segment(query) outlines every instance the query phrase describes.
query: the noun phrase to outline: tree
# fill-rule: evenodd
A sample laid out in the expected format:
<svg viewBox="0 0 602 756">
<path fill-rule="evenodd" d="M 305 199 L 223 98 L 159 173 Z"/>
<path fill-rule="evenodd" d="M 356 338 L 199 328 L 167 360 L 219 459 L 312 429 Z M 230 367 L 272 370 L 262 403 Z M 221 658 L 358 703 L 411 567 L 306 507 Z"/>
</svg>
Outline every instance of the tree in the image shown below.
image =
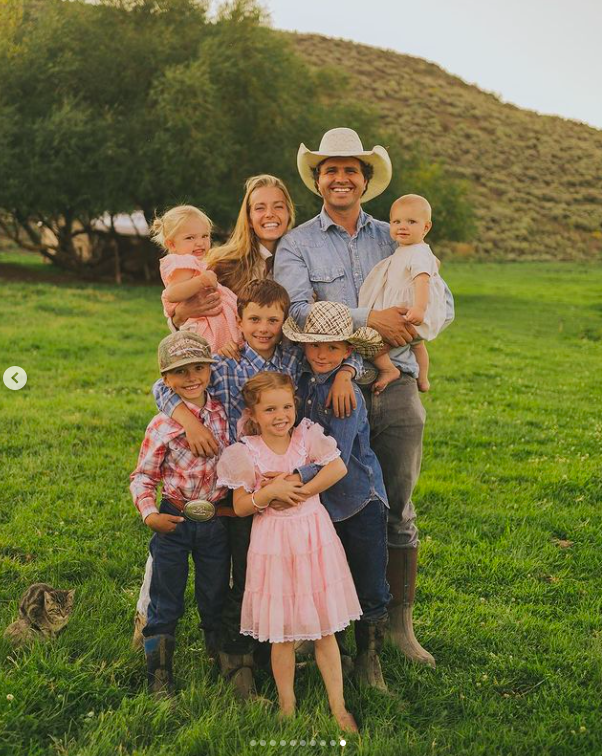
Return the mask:
<svg viewBox="0 0 602 756">
<path fill-rule="evenodd" d="M 112 215 L 141 209 L 148 220 L 170 205 L 186 202 L 201 206 L 224 232 L 237 215 L 244 182 L 251 175 L 268 172 L 280 176 L 291 188 L 303 219 L 314 212 L 318 204 L 298 179 L 294 158 L 299 142 L 317 143 L 322 133 L 337 124 L 348 124 L 366 136 L 379 134 L 377 113 L 348 95 L 349 83 L 339 72 L 324 66 L 310 66 L 295 54 L 285 35 L 269 28 L 255 0 L 240 0 L 222 5 L 214 18 L 209 18 L 206 3 L 193 0 L 102 0 L 97 5 L 78 0 L 0 0 L 0 229 L 27 248 L 36 249 L 60 266 L 99 275 L 156 269 L 157 249 L 142 239 L 131 249 L 115 234 L 102 234 L 92 227 L 92 220 L 106 212 Z M 458 191 L 437 166 L 419 165 L 423 185 L 447 203 L 449 194 Z M 377 209 L 385 216 L 389 212 L 382 200 Z M 89 241 L 83 252 L 81 237 Z"/>
</svg>

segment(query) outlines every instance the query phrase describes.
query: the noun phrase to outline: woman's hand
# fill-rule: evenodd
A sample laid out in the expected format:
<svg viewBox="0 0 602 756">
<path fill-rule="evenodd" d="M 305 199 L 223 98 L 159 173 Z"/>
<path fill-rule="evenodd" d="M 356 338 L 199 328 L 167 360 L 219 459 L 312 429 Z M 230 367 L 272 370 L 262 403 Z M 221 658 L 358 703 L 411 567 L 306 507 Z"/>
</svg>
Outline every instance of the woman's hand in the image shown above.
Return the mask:
<svg viewBox="0 0 602 756">
<path fill-rule="evenodd" d="M 176 327 L 180 327 L 184 322 L 190 318 L 205 317 L 213 317 L 222 313 L 221 296 L 219 290 L 211 288 L 204 288 L 196 295 L 180 303 L 176 306 L 175 313 L 172 320 Z"/>
<path fill-rule="evenodd" d="M 201 278 L 204 286 L 210 289 L 216 289 L 218 284 L 218 280 L 216 275 L 214 271 L 206 270 L 201 274 Z"/>
</svg>

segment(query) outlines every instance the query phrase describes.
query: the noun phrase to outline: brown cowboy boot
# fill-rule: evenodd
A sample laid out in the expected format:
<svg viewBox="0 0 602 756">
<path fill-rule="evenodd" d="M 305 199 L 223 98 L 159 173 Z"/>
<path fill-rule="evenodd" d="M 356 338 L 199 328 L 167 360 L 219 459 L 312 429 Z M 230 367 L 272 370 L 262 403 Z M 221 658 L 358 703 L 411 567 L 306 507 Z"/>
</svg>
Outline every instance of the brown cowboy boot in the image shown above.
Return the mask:
<svg viewBox="0 0 602 756">
<path fill-rule="evenodd" d="M 255 686 L 253 675 L 253 656 L 251 653 L 247 654 L 232 654 L 219 651 L 219 662 L 221 673 L 232 685 L 235 697 L 240 701 L 245 701 L 251 698 L 257 698 L 257 692 Z"/>
<path fill-rule="evenodd" d="M 417 567 L 417 548 L 389 548 L 389 559 L 387 569 L 387 577 L 392 595 L 388 608 L 390 620 L 388 636 L 392 643 L 398 647 L 410 661 L 435 667 L 435 658 L 420 645 L 414 634 L 412 618 L 412 612 L 415 594 Z"/>
<path fill-rule="evenodd" d="M 144 648 L 147 665 L 147 676 L 149 692 L 158 698 L 165 698 L 170 696 L 174 693 L 173 670 L 173 658 L 175 647 L 175 640 L 173 636 L 164 634 L 144 638 Z"/>
<path fill-rule="evenodd" d="M 356 621 L 354 626 L 357 650 L 357 656 L 355 662 L 355 674 L 358 681 L 383 692 L 389 692 L 383 677 L 379 656 L 382 649 L 385 631 L 388 619 L 384 618 L 373 622 L 362 620 Z"/>
</svg>

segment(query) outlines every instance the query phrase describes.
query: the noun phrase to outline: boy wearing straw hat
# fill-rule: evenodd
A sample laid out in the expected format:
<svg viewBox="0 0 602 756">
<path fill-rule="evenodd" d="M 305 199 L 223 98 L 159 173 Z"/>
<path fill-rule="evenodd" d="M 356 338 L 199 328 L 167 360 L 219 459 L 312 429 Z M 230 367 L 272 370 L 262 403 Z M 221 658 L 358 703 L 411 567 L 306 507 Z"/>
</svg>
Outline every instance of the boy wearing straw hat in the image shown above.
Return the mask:
<svg viewBox="0 0 602 756">
<path fill-rule="evenodd" d="M 350 308 L 354 327 L 371 326 L 394 348 L 389 354 L 402 376 L 377 397 L 366 387 L 362 387 L 368 410 L 373 448 L 381 464 L 390 505 L 388 528 L 389 561 L 387 575 L 393 597 L 389 606 L 391 638 L 410 660 L 434 666 L 434 658 L 416 640 L 413 629 L 412 612 L 416 582 L 418 537 L 412 493 L 419 476 L 425 415 L 417 390 L 418 366 L 408 345 L 416 336 L 416 330 L 404 319 L 406 308 L 392 307 L 380 311 L 357 307 L 359 290 L 373 267 L 393 253 L 396 246 L 390 235 L 389 224 L 375 219 L 362 209 L 361 203 L 380 195 L 391 181 L 392 167 L 387 151 L 381 145 L 365 151 L 357 132 L 347 128 L 335 128 L 324 134 L 318 151 L 311 151 L 302 144 L 297 155 L 298 170 L 305 185 L 323 199 L 324 205 L 319 215 L 286 234 L 280 242 L 274 268 L 275 279 L 288 289 L 291 299 L 291 316 L 300 324 L 305 324 L 314 299 L 344 303 Z M 454 319 L 453 298 L 446 289 L 447 324 Z"/>
<path fill-rule="evenodd" d="M 387 511 L 389 507 L 380 464 L 370 445 L 370 433 L 366 405 L 360 389 L 354 384 L 356 406 L 347 417 L 336 417 L 326 405 L 327 396 L 338 371 L 354 349 L 367 358 L 372 358 L 382 349 L 383 343 L 378 333 L 370 328 L 354 329 L 349 309 L 341 303 L 323 301 L 313 303 L 303 329 L 290 317 L 283 326 L 283 333 L 292 341 L 302 343 L 305 356 L 297 387 L 297 396 L 302 416 L 320 424 L 328 435 L 335 439 L 347 469 L 346 476 L 320 495 L 344 547 L 362 609 L 362 617 L 354 625 L 357 650 L 355 672 L 360 681 L 383 691 L 387 690 L 380 664 L 380 654 L 388 619 L 387 606 L 391 598 L 386 578 L 387 554 Z"/>
</svg>

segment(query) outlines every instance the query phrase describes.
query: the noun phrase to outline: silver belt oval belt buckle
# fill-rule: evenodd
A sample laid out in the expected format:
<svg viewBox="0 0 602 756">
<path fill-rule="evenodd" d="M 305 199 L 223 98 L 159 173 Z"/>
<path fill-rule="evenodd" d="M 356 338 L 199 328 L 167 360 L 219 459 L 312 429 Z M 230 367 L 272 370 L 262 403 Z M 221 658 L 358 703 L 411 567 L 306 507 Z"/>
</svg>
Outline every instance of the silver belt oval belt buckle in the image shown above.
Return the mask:
<svg viewBox="0 0 602 756">
<path fill-rule="evenodd" d="M 204 522 L 210 520 L 215 516 L 216 510 L 214 504 L 207 500 L 197 499 L 186 503 L 183 509 L 183 514 L 188 519 L 197 522 Z"/>
</svg>

